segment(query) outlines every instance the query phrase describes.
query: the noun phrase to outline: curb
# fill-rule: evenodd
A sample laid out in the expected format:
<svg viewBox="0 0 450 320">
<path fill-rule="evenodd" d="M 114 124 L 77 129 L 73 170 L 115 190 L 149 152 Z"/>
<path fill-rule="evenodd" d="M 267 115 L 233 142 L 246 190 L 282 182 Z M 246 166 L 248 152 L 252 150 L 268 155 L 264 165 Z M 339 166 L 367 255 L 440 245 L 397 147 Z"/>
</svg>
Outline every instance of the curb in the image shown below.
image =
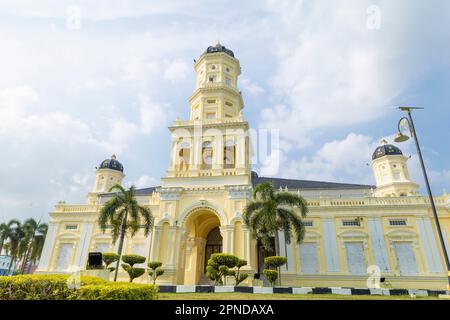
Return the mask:
<svg viewBox="0 0 450 320">
<path fill-rule="evenodd" d="M 235 292 L 257 294 L 318 294 L 353 295 L 369 295 L 378 296 L 382 295 L 391 296 L 413 295 L 419 297 L 437 297 L 441 295 L 450 295 L 450 291 L 441 290 L 413 289 L 378 289 L 356 288 L 326 287 L 316 287 L 312 288 L 308 287 L 299 287 L 295 288 L 291 287 L 277 287 L 223 286 L 197 285 L 159 285 L 159 291 L 162 293 L 226 293 Z"/>
</svg>

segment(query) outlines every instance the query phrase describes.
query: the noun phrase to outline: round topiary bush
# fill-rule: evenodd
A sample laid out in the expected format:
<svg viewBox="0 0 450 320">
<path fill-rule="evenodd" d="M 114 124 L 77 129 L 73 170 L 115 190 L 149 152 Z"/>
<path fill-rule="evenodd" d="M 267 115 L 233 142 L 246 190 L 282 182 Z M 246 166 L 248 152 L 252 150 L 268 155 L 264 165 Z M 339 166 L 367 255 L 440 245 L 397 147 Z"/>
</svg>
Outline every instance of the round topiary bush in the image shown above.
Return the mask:
<svg viewBox="0 0 450 320">
<path fill-rule="evenodd" d="M 111 264 L 115 262 L 119 259 L 119 255 L 115 253 L 108 252 L 106 253 L 102 253 L 102 259 L 106 266 L 106 268 L 110 269 L 115 269 L 114 267 L 110 267 L 110 263 Z"/>
<path fill-rule="evenodd" d="M 223 265 L 229 267 L 227 268 L 232 268 L 236 266 L 239 262 L 239 258 L 233 255 L 224 253 L 214 253 L 216 254 L 212 254 L 210 260 L 213 260 L 213 262 L 220 266 Z"/>
<path fill-rule="evenodd" d="M 123 255 L 122 257 L 122 261 L 127 264 L 128 264 L 132 267 L 136 264 L 144 263 L 146 259 L 144 256 L 143 256 L 131 254 L 129 255 Z"/>
<path fill-rule="evenodd" d="M 278 278 L 278 272 L 276 270 L 266 269 L 263 272 L 268 281 L 270 282 L 272 286 L 274 286 L 276 281 Z"/>
<path fill-rule="evenodd" d="M 269 268 L 277 268 L 287 263 L 287 259 L 286 257 L 276 256 L 272 256 L 270 257 L 266 257 L 264 260 L 264 264 Z"/>
</svg>

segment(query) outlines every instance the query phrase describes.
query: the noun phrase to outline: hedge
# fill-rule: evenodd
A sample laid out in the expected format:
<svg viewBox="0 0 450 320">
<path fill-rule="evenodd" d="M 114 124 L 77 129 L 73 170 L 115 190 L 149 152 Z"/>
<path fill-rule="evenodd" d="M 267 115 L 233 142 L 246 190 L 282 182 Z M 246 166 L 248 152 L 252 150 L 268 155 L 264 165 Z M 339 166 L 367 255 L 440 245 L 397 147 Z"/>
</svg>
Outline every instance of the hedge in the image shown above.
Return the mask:
<svg viewBox="0 0 450 320">
<path fill-rule="evenodd" d="M 4 277 L 0 277 L 0 300 L 52 300 L 71 299 L 76 291 L 68 287 L 67 281 L 70 276 L 68 275 L 16 275 L 18 276 Z M 80 276 L 80 286 L 103 284 L 107 283 L 107 281 L 96 277 L 84 276 Z"/>
<path fill-rule="evenodd" d="M 112 283 L 105 285 L 92 285 L 84 286 L 77 290 L 77 300 L 154 300 L 158 299 L 158 288 L 156 285 L 144 284 L 120 283 Z"/>
<path fill-rule="evenodd" d="M 8 277 L 0 277 L 0 300 L 103 300 L 125 300 L 129 299 L 138 300 L 142 299 L 151 300 L 157 299 L 158 286 L 148 285 L 110 282 L 96 277 L 84 276 L 80 276 L 80 288 L 76 289 L 70 288 L 67 283 L 70 275 L 20 275 Z"/>
</svg>

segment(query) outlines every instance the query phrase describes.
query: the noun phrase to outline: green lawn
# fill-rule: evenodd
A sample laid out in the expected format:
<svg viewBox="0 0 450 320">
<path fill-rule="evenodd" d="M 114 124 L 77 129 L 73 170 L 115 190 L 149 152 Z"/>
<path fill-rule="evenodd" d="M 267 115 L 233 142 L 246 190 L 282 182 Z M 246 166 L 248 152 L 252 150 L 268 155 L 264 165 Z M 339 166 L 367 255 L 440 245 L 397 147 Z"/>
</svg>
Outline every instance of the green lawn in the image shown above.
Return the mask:
<svg viewBox="0 0 450 320">
<path fill-rule="evenodd" d="M 240 293 L 159 293 L 158 295 L 160 300 L 410 300 L 415 299 L 408 296 L 368 296 L 334 295 L 294 294 L 262 294 Z M 416 300 L 434 300 L 439 299 L 438 297 L 417 297 Z"/>
</svg>

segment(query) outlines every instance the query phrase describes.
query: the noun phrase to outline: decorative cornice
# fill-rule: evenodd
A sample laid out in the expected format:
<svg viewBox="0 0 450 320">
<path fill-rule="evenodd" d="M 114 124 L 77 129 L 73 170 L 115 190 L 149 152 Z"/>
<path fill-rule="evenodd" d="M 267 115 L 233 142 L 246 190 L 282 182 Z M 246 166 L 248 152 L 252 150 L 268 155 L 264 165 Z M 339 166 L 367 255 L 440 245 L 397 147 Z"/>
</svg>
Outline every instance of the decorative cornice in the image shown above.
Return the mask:
<svg viewBox="0 0 450 320">
<path fill-rule="evenodd" d="M 251 193 L 252 187 L 247 185 L 242 185 L 238 186 L 229 186 L 224 188 L 228 191 L 228 198 L 233 199 L 250 199 L 251 197 Z"/>
</svg>

